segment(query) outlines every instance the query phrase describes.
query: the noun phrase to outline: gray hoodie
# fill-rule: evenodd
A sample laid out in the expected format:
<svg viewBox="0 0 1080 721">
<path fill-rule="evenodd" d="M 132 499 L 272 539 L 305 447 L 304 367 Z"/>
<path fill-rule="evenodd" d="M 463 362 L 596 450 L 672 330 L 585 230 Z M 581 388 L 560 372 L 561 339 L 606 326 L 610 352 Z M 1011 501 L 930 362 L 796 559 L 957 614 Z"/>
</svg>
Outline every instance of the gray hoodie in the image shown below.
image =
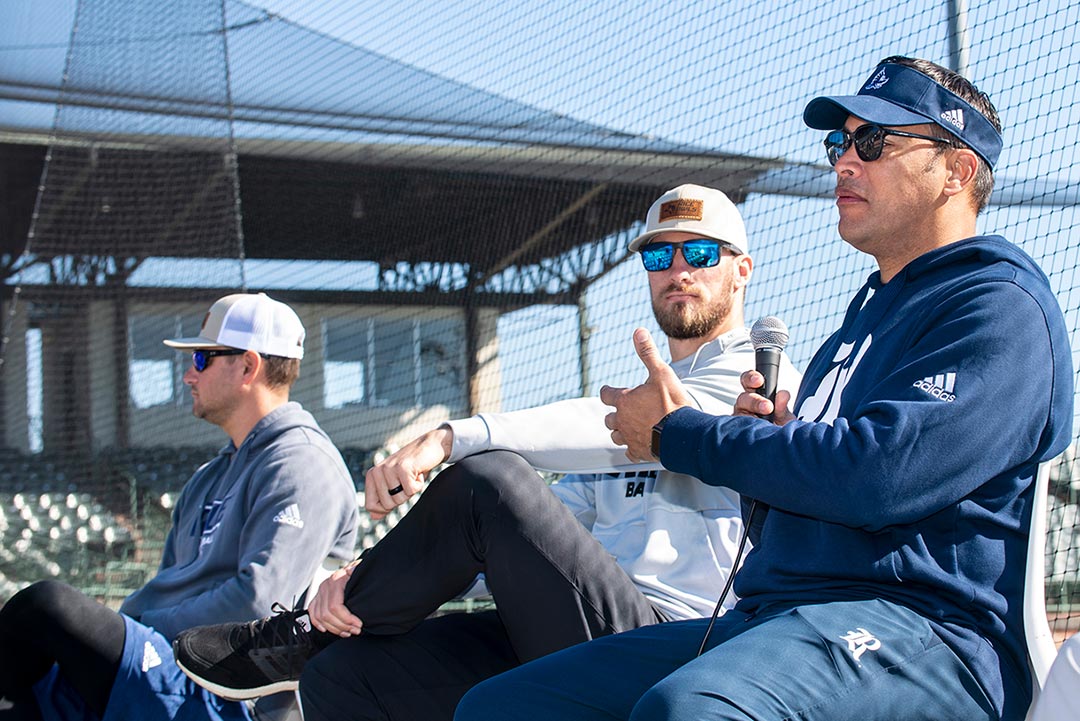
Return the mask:
<svg viewBox="0 0 1080 721">
<path fill-rule="evenodd" d="M 267 414 L 252 430 L 237 449 L 231 442 L 189 479 L 177 501 L 158 574 L 126 599 L 119 610 L 171 639 L 180 631 L 193 626 L 255 619 L 269 614 L 274 601 L 288 602 L 300 598 L 327 556 L 345 561 L 354 556 L 358 515 L 354 484 L 337 449 L 310 414 L 292 401 Z"/>
</svg>

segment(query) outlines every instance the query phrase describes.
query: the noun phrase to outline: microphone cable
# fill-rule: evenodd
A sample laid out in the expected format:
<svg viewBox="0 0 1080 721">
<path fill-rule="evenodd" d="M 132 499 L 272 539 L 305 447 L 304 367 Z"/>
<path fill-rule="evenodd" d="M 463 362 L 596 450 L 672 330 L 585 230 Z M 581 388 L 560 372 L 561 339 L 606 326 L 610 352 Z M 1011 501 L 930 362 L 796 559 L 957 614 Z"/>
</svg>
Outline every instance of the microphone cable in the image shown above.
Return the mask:
<svg viewBox="0 0 1080 721">
<path fill-rule="evenodd" d="M 755 369 L 763 376 L 764 384 L 757 392 L 772 401 L 775 397 L 777 378 L 781 361 L 781 354 L 789 339 L 789 333 L 786 325 L 776 316 L 766 316 L 755 322 L 750 331 L 750 338 L 755 351 Z M 700 657 L 704 652 L 707 642 L 723 604 L 732 586 L 735 575 L 739 568 L 757 507 L 757 499 L 752 499 L 745 526 L 729 576 L 710 619 L 696 657 Z M 770 414 L 766 419 L 772 422 L 774 414 Z"/>
<path fill-rule="evenodd" d="M 747 519 L 732 567 L 731 571 L 711 616 L 697 653 L 695 657 L 699 657 L 704 653 L 707 642 L 723 604 L 732 586 L 735 575 L 740 566 L 743 554 L 758 503 L 757 499 L 752 499 Z"/>
</svg>

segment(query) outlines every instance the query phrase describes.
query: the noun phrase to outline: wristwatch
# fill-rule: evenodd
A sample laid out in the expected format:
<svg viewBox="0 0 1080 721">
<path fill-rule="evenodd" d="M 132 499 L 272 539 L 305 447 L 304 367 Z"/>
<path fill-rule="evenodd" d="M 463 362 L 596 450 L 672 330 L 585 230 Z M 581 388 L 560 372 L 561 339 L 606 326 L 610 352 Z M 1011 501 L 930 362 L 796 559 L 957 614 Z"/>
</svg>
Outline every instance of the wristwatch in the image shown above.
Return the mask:
<svg viewBox="0 0 1080 721">
<path fill-rule="evenodd" d="M 654 457 L 660 459 L 661 435 L 665 424 L 673 411 L 660 419 L 652 428 L 650 449 Z"/>
</svg>

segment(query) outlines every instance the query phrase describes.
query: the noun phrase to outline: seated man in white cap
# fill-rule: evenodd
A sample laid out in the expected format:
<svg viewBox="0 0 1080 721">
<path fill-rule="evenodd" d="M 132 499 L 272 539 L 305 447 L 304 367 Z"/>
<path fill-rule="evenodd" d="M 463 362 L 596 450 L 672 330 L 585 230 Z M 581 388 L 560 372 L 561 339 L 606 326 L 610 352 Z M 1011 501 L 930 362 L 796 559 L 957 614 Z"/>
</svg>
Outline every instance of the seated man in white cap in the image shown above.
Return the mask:
<svg viewBox="0 0 1080 721">
<path fill-rule="evenodd" d="M 378 517 L 422 490 L 429 472 L 447 460 L 456 464 L 438 474 L 403 520 L 357 563 L 323 584 L 307 615 L 282 614 L 257 627 L 236 624 L 193 630 L 177 638 L 176 659 L 195 680 L 227 698 L 247 698 L 299 686 L 305 719 L 449 719 L 459 698 L 475 683 L 518 664 L 589 639 L 671 619 L 697 618 L 712 611 L 732 568 L 742 526 L 739 497 L 724 488 L 706 486 L 694 478 L 627 461 L 604 427 L 605 406 L 596 398 L 582 398 L 512 413 L 488 414 L 446 424 L 414 440 L 366 475 L 366 508 Z M 715 413 L 728 412 L 741 389 L 739 375 L 755 365 L 754 353 L 743 318 L 743 298 L 752 270 L 743 222 L 735 206 L 721 191 L 685 184 L 662 195 L 648 211 L 645 232 L 628 245 L 643 260 L 656 318 L 667 336 L 672 364 L 699 408 Z M 426 619 L 435 609 L 470 585 L 482 573 L 499 610 Z M 582 473 L 548 487 L 535 469 Z M 785 360 L 780 386 L 796 389 L 799 376 Z"/>
<path fill-rule="evenodd" d="M 42 580 L 15 594 L 0 611 L 0 695 L 13 704 L 8 713 L 22 718 L 57 719 L 245 719 L 249 712 L 242 704 L 220 700 L 188 681 L 173 661 L 171 642 L 180 631 L 195 625 L 255 619 L 269 612 L 275 601 L 299 598 L 327 556 L 347 561 L 354 553 L 358 517 L 353 483 L 340 454 L 309 413 L 288 398 L 303 355 L 304 327 L 293 309 L 262 294 L 234 294 L 216 301 L 208 312 L 199 336 L 165 341 L 171 347 L 192 352 L 192 362 L 183 379 L 191 389 L 194 415 L 222 428 L 230 442 L 188 481 L 178 499 L 158 574 L 124 601 L 118 614 L 63 583 Z"/>
</svg>

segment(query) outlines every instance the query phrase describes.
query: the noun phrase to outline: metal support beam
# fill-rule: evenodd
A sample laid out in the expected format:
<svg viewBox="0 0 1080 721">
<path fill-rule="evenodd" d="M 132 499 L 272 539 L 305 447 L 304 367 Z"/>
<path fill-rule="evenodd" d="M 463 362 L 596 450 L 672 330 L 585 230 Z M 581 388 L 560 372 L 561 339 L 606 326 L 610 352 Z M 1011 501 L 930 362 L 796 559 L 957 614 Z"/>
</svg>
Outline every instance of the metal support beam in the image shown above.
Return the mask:
<svg viewBox="0 0 1080 721">
<path fill-rule="evenodd" d="M 468 388 L 468 415 L 472 416 L 478 414 L 480 405 L 479 370 L 479 333 L 478 310 L 476 304 L 472 301 L 473 295 L 470 291 L 466 296 L 464 307 L 466 373 Z"/>
<path fill-rule="evenodd" d="M 968 34 L 968 13 L 966 0 L 948 0 L 949 25 L 950 69 L 965 77 L 969 77 L 968 69 L 969 65 L 969 54 L 970 44 Z"/>
<path fill-rule="evenodd" d="M 130 367 L 125 351 L 123 361 L 112 364 L 116 391 L 113 399 L 115 418 L 114 444 L 119 448 L 128 448 L 130 440 Z M 128 315 L 129 307 L 126 295 L 122 293 L 117 298 L 113 308 L 113 348 L 127 350 L 130 346 L 128 331 Z"/>
<path fill-rule="evenodd" d="M 584 288 L 578 295 L 578 301 L 579 353 L 580 390 L 582 396 L 589 396 L 591 392 L 591 374 L 589 354 L 589 342 L 593 329 L 589 322 L 588 309 L 585 296 L 586 292 Z"/>
</svg>

